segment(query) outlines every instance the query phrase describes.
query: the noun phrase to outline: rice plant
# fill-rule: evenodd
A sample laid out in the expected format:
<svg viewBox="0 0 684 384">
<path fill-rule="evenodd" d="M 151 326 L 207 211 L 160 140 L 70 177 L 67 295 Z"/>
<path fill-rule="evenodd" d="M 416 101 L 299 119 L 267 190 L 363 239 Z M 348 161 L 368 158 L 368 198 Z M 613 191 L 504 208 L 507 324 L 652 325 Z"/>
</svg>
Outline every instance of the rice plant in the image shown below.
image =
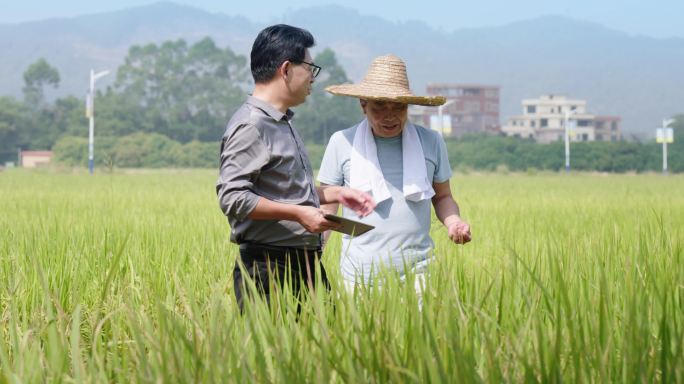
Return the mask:
<svg viewBox="0 0 684 384">
<path fill-rule="evenodd" d="M 8 170 L 0 174 L 0 382 L 381 382 L 684 382 L 684 177 L 652 175 L 472 174 L 454 176 L 452 187 L 464 216 L 472 224 L 474 241 L 466 246 L 453 246 L 435 218 L 431 231 L 437 247 L 420 306 L 410 276 L 405 283 L 390 273 L 384 274 L 382 286 L 363 287 L 347 293 L 337 269 L 340 241 L 334 235 L 323 256 L 333 286 L 330 292 L 318 290 L 299 304 L 286 288 L 268 305 L 257 299 L 240 315 L 232 294 L 232 270 L 238 248 L 228 241 L 228 224 L 217 207 L 213 171 L 157 171 L 90 175 L 40 171 Z"/>
</svg>

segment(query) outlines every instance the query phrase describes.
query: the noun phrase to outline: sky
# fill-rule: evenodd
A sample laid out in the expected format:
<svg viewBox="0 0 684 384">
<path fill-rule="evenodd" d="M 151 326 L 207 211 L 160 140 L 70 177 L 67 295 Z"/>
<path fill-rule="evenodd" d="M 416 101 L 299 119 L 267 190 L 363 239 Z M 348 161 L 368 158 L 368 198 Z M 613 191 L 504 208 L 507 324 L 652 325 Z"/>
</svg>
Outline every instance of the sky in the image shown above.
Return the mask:
<svg viewBox="0 0 684 384">
<path fill-rule="evenodd" d="M 610 28 L 636 35 L 643 35 L 660 38 L 671 37 L 684 38 L 684 0 L 498 0 L 482 1 L 430 0 L 412 1 L 390 0 L 328 0 L 324 1 L 298 0 L 283 1 L 269 0 L 248 1 L 242 0 L 175 0 L 174 2 L 229 15 L 241 15 L 255 22 L 269 22 L 276 21 L 287 12 L 306 7 L 329 4 L 340 4 L 358 10 L 361 14 L 378 16 L 390 21 L 420 20 L 439 29 L 450 31 L 461 28 L 471 28 L 497 26 L 550 14 L 561 15 L 581 20 L 596 22 Z M 127 0 L 105 1 L 81 0 L 0 0 L 0 23 L 15 23 L 59 17 L 70 17 L 117 10 L 154 3 L 159 0 Z"/>
</svg>

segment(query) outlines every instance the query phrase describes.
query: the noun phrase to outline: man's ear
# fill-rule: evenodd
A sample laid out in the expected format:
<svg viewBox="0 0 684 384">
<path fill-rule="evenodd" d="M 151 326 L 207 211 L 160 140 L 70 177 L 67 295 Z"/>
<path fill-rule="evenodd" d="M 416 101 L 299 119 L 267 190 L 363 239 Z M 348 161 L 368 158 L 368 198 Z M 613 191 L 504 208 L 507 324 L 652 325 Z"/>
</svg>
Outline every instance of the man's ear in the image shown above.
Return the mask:
<svg viewBox="0 0 684 384">
<path fill-rule="evenodd" d="M 289 75 L 289 71 L 291 64 L 289 60 L 285 60 L 280 66 L 278 70 L 282 77 L 287 80 Z"/>
</svg>

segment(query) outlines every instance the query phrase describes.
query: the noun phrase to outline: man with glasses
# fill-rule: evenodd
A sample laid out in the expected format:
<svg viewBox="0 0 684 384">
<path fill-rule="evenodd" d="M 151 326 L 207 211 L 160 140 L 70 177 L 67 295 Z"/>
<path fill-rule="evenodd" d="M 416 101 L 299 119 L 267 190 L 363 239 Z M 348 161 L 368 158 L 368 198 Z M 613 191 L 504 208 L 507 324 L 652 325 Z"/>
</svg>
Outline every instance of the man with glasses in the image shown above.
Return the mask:
<svg viewBox="0 0 684 384">
<path fill-rule="evenodd" d="M 320 203 L 340 203 L 362 216 L 368 215 L 375 206 L 371 197 L 366 193 L 344 187 L 332 186 L 323 188 L 315 186 L 310 162 L 302 139 L 291 123 L 294 114 L 290 108 L 304 102 L 321 67 L 313 64 L 309 50 L 314 44 L 314 38 L 307 30 L 281 24 L 269 27 L 261 31 L 254 42 L 251 53 L 251 70 L 255 83 L 254 91 L 231 118 L 221 142 L 220 159 L 220 173 L 216 186 L 220 207 L 228 219 L 231 229 L 231 241 L 239 245 L 239 256 L 233 271 L 234 291 L 239 307 L 243 309 L 245 296 L 249 293 L 245 286 L 245 273 L 254 281 L 260 294 L 268 301 L 273 285 L 288 281 L 297 296 L 302 288 L 313 287 L 317 277 L 328 287 L 327 277 L 320 261 L 321 247 L 321 233 L 339 225 L 324 218 L 325 213 L 320 207 Z"/>
</svg>

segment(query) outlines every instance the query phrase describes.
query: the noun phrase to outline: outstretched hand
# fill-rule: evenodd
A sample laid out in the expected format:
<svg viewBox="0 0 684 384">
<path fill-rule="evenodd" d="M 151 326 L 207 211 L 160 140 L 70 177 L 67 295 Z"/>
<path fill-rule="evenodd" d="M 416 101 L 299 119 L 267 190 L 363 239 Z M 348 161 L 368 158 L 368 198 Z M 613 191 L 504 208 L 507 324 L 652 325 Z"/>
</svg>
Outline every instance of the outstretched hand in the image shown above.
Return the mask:
<svg viewBox="0 0 684 384">
<path fill-rule="evenodd" d="M 463 221 L 455 221 L 448 226 L 448 236 L 454 243 L 459 244 L 463 244 L 467 243 L 471 241 L 472 237 L 469 224 Z"/>
<path fill-rule="evenodd" d="M 339 202 L 346 207 L 352 210 L 361 217 L 367 216 L 373 211 L 376 205 L 370 194 L 350 188 L 341 188 L 339 192 Z"/>
</svg>

